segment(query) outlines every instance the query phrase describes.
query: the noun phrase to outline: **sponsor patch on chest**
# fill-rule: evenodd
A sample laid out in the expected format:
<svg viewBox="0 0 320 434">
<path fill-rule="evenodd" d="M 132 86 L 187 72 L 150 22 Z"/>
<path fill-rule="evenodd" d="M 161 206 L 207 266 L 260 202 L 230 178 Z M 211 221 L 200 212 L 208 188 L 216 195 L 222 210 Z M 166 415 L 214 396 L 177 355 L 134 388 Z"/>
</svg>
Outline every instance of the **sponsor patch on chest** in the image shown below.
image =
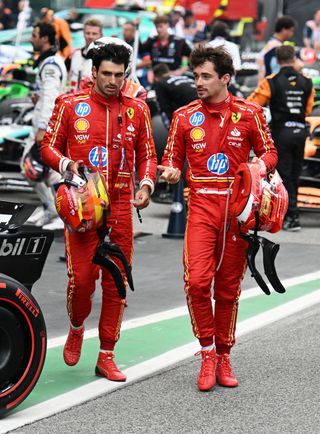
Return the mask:
<svg viewBox="0 0 320 434">
<path fill-rule="evenodd" d="M 81 117 L 85 117 L 89 115 L 91 111 L 91 108 L 89 104 L 84 102 L 81 102 L 77 104 L 75 108 L 75 113 L 76 115 Z"/>
<path fill-rule="evenodd" d="M 189 121 L 192 126 L 198 126 L 202 125 L 205 119 L 205 115 L 201 112 L 199 111 L 195 113 L 194 113 L 190 116 Z"/>
<path fill-rule="evenodd" d="M 86 143 L 89 139 L 90 138 L 90 134 L 75 134 L 74 137 L 76 140 L 78 144 L 82 144 Z"/>
<path fill-rule="evenodd" d="M 89 153 L 88 158 L 91 164 L 92 165 L 96 167 L 106 167 L 107 165 L 107 150 L 105 147 L 97 146 L 93 148 L 92 148 Z"/>
<path fill-rule="evenodd" d="M 74 123 L 74 127 L 78 133 L 82 133 L 87 132 L 90 126 L 90 124 L 88 120 L 84 118 L 78 118 Z"/>
<path fill-rule="evenodd" d="M 202 141 L 205 136 L 205 130 L 203 128 L 197 127 L 195 128 L 193 128 L 190 132 L 190 136 L 192 140 L 197 141 Z"/>
<path fill-rule="evenodd" d="M 206 142 L 200 142 L 198 143 L 192 143 L 192 149 L 196 152 L 203 152 L 206 147 Z"/>
<path fill-rule="evenodd" d="M 207 167 L 210 172 L 216 175 L 222 175 L 224 174 L 228 171 L 229 167 L 229 160 L 227 156 L 223 153 L 218 153 L 210 156 L 207 162 Z"/>
</svg>

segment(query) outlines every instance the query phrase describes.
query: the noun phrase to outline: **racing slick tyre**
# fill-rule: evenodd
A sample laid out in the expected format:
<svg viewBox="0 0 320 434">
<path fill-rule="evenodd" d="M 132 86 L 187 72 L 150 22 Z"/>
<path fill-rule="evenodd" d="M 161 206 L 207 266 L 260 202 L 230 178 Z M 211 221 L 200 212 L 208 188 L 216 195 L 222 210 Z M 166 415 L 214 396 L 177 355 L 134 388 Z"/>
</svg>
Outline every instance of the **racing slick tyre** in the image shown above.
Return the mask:
<svg viewBox="0 0 320 434">
<path fill-rule="evenodd" d="M 0 418 L 21 403 L 29 394 L 36 384 L 42 370 L 45 359 L 47 338 L 45 322 L 40 307 L 28 289 L 27 289 L 17 281 L 3 274 L 0 274 Z"/>
</svg>

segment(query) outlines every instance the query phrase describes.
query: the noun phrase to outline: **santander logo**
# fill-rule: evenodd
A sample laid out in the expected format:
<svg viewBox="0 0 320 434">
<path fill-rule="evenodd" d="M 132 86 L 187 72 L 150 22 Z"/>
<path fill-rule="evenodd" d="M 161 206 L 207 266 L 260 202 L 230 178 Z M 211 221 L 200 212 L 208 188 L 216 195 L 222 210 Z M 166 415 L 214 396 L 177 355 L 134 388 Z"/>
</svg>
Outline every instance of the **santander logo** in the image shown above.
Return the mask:
<svg viewBox="0 0 320 434">
<path fill-rule="evenodd" d="M 242 134 L 241 133 L 235 126 L 234 128 L 231 132 L 230 134 L 234 137 L 238 137 Z"/>
</svg>

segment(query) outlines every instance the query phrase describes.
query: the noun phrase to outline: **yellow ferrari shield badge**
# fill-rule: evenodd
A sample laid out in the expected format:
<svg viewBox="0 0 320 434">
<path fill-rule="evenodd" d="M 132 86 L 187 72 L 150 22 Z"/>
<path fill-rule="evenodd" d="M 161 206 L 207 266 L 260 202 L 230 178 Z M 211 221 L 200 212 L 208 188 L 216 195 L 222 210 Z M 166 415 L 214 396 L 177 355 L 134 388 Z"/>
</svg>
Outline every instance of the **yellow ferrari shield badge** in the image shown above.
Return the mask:
<svg viewBox="0 0 320 434">
<path fill-rule="evenodd" d="M 127 113 L 130 119 L 132 119 L 134 115 L 134 109 L 131 107 L 130 106 L 127 110 Z"/>
<path fill-rule="evenodd" d="M 239 119 L 240 121 L 241 115 L 240 113 L 236 113 L 232 112 L 231 119 L 234 124 L 238 123 Z"/>
</svg>

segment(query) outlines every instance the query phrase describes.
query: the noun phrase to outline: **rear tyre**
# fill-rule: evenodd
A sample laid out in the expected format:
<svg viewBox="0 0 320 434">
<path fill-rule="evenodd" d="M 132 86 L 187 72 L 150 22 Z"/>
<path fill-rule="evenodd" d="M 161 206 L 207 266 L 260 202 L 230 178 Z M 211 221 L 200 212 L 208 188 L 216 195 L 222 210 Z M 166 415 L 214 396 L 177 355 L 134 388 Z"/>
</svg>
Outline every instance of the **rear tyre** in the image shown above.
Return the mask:
<svg viewBox="0 0 320 434">
<path fill-rule="evenodd" d="M 30 292 L 22 285 L 17 281 L 5 275 L 0 274 L 0 417 L 4 415 L 22 402 L 30 393 L 36 384 L 41 373 L 45 359 L 47 338 L 45 322 L 40 307 Z"/>
</svg>

